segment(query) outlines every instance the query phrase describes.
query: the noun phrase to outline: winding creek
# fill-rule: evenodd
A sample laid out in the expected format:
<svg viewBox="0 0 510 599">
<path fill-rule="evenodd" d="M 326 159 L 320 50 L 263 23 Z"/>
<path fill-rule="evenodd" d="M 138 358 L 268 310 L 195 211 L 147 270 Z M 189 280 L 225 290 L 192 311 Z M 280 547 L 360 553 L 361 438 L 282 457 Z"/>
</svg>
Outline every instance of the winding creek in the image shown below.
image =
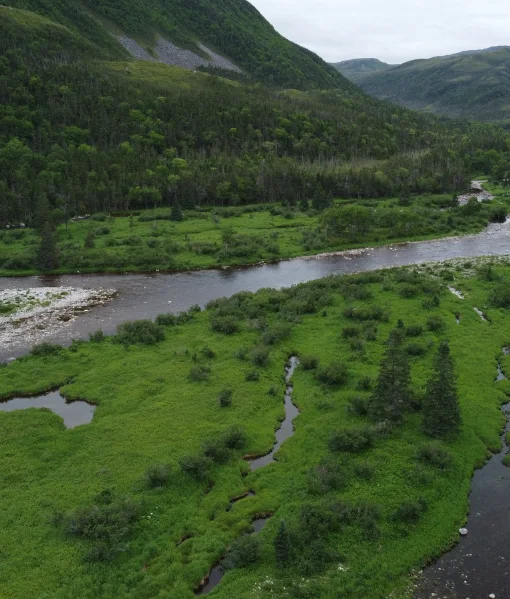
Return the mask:
<svg viewBox="0 0 510 599">
<path fill-rule="evenodd" d="M 6 361 L 26 354 L 34 343 L 40 341 L 67 344 L 73 339 L 87 338 L 89 333 L 101 329 L 110 335 L 122 321 L 154 317 L 163 312 L 180 312 L 197 303 L 203 306 L 213 299 L 244 291 L 255 291 L 264 287 L 280 288 L 334 274 L 347 274 L 384 268 L 483 256 L 510 256 L 510 220 L 503 224 L 491 225 L 482 233 L 465 237 L 406 243 L 289 260 L 273 264 L 262 264 L 248 267 L 176 273 L 82 275 L 0 278 L 0 290 L 67 287 L 100 291 L 114 290 L 115 294 L 109 300 L 77 312 L 63 324 L 56 326 L 47 321 L 37 332 L 37 337 L 21 335 L 0 343 L 0 361 Z M 475 472 L 470 499 L 471 509 L 467 527 L 470 533 L 435 564 L 425 570 L 415 598 L 479 599 L 493 595 L 498 599 L 510 598 L 510 554 L 508 550 L 508 524 L 510 516 L 510 470 L 501 464 L 502 456 L 510 450 L 505 444 L 502 453 L 491 458 L 483 468 Z M 57 391 L 37 398 L 16 398 L 0 404 L 0 411 L 39 407 L 48 408 L 62 417 L 67 428 L 90 422 L 93 416 L 94 406 L 81 402 L 66 403 Z M 251 459 L 251 469 L 255 470 L 274 461 L 274 454 L 293 431 L 292 421 L 299 412 L 292 402 L 292 388 L 288 383 L 285 395 L 285 419 L 276 434 L 276 443 L 269 454 Z M 219 563 L 212 570 L 196 594 L 205 594 L 220 582 L 224 572 Z M 287 384 L 298 364 L 294 357 L 286 368 Z M 258 517 L 253 523 L 252 535 L 259 531 L 268 517 Z M 505 377 L 499 365 L 497 381 Z M 510 403 L 503 408 L 506 415 L 510 417 Z"/>
</svg>

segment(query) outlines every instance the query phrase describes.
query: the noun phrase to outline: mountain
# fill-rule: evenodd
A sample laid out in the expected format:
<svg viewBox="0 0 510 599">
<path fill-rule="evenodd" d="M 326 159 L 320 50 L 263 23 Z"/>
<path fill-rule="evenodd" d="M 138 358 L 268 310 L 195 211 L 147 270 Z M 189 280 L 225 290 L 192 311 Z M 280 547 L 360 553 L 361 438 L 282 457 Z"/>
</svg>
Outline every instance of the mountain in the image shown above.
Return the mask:
<svg viewBox="0 0 510 599">
<path fill-rule="evenodd" d="M 421 110 L 456 118 L 464 118 L 485 121 L 496 121 L 510 123 L 510 47 L 495 47 L 484 50 L 463 52 L 453 55 L 421 60 L 415 60 L 377 72 L 370 72 L 355 78 L 356 82 L 367 92 L 375 97 L 397 103 L 412 109 Z M 343 73 L 349 76 L 344 69 Z"/>
<path fill-rule="evenodd" d="M 362 58 L 358 59 L 353 59 L 331 64 L 335 68 L 348 79 L 356 83 L 368 75 L 386 70 L 394 66 L 374 58 Z"/>
<path fill-rule="evenodd" d="M 313 53 L 283 38 L 261 15 L 253 6 L 244 0 L 145 0 L 141 2 L 137 0 L 69 0 L 58 2 L 51 0 L 6 0 L 6 4 L 15 8 L 29 10 L 67 27 L 71 31 L 99 48 L 104 57 L 124 58 L 131 55 L 139 59 L 158 60 L 169 64 L 191 68 L 213 66 L 244 72 L 254 79 L 283 87 L 331 89 L 350 85 L 335 69 Z"/>
</svg>

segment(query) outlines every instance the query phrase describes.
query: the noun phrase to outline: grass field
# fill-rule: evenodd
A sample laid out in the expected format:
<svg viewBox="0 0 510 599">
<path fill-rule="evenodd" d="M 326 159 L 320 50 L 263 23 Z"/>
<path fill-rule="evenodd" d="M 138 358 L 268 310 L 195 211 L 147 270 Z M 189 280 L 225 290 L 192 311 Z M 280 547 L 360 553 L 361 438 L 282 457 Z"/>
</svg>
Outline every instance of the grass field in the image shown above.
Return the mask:
<svg viewBox="0 0 510 599">
<path fill-rule="evenodd" d="M 111 338 L 76 343 L 53 354 L 26 357 L 0 369 L 0 397 L 30 394 L 61 386 L 65 396 L 98 404 L 92 423 L 66 431 L 59 417 L 40 409 L 0 414 L 0 546 L 1 550 L 0 595 L 3 599 L 120 599 L 192 599 L 194 588 L 258 514 L 274 514 L 258 537 L 260 553 L 253 565 L 231 569 L 210 596 L 220 599 L 312 598 L 339 599 L 403 597 L 412 572 L 453 543 L 465 518 L 471 473 L 500 444 L 501 406 L 510 390 L 509 381 L 495 382 L 498 357 L 509 374 L 510 359 L 501 349 L 510 343 L 510 311 L 491 306 L 488 293 L 510 279 L 510 266 L 499 263 L 478 273 L 475 263 L 461 262 L 445 268 L 444 278 L 431 280 L 427 266 L 417 275 L 401 270 L 326 279 L 280 291 L 264 290 L 216 302 L 203 312 L 191 312 L 163 330 L 166 338 L 152 345 L 117 343 Z M 417 460 L 417 452 L 430 441 L 420 431 L 420 410 L 407 414 L 403 425 L 377 433 L 374 445 L 360 452 L 332 452 L 327 444 L 332 431 L 344 427 L 365 427 L 369 420 L 348 410 L 352 396 L 368 397 L 370 381 L 375 378 L 388 334 L 401 317 L 407 326 L 422 325 L 410 339 L 413 384 L 418 406 L 438 342 L 448 338 L 456 366 L 463 425 L 459 438 L 440 444 L 452 461 L 444 470 Z M 277 421 L 283 417 L 284 365 L 292 354 L 318 357 L 321 367 L 340 360 L 349 370 L 346 383 L 336 386 L 319 382 L 315 371 L 298 368 L 294 375 L 294 400 L 302 412 L 295 421 L 295 433 L 277 453 L 277 462 L 250 474 L 242 455 L 263 453 L 272 446 Z M 119 500 L 126 496 L 140 508 L 135 522 L 119 531 L 118 552 L 110 561 L 90 561 L 96 542 L 65 531 L 66 514 L 93 505 L 100 511 L 106 502 L 121 514 L 128 509 Z M 185 455 L 200 456 L 233 425 L 244 427 L 246 442 L 222 458 L 216 455 L 203 479 L 196 481 L 178 461 Z M 276 568 L 273 541 L 282 518 L 292 536 L 292 562 L 285 568 Z M 395 515 L 407 501 L 427 507 L 414 523 L 400 521 Z M 170 465 L 161 487 L 151 488 L 145 477 L 148 468 Z M 220 407 L 216 397 L 225 388 L 233 391 L 231 407 Z M 373 306 L 378 318 L 363 322 L 354 315 Z M 227 510 L 230 499 L 249 490 L 256 492 Z M 445 280 L 466 294 L 462 301 L 447 290 Z M 441 318 L 444 325 L 433 332 L 427 324 L 432 316 Z M 319 463 L 325 464 L 333 480 L 320 479 Z M 491 321 L 483 321 L 472 308 L 481 308 Z M 338 523 L 333 514 L 351 514 Z"/>
<path fill-rule="evenodd" d="M 482 207 L 480 212 L 468 214 L 465 208 L 444 209 L 452 200 L 446 196 L 427 196 L 414 198 L 410 206 L 401 206 L 397 199 L 379 200 L 363 200 L 355 203 L 371 208 L 374 225 L 368 232 L 331 238 L 322 234 L 319 226 L 320 214 L 312 210 L 307 212 L 280 206 L 254 206 L 186 212 L 186 219 L 181 222 L 169 221 L 170 208 L 134 212 L 134 216 L 93 215 L 91 219 L 59 225 L 57 235 L 60 267 L 54 272 L 66 273 L 81 272 L 184 270 L 216 267 L 220 265 L 236 265 L 283 259 L 322 252 L 377 245 L 398 241 L 426 239 L 477 232 L 485 227 L 495 206 L 510 206 L 510 193 L 493 185 L 490 190 L 496 194 L 496 200 Z M 0 276 L 36 274 L 34 261 L 41 239 L 35 229 L 0 231 Z M 353 202 L 340 200 L 335 203 L 342 206 Z M 92 243 L 85 243 L 88 236 Z"/>
</svg>

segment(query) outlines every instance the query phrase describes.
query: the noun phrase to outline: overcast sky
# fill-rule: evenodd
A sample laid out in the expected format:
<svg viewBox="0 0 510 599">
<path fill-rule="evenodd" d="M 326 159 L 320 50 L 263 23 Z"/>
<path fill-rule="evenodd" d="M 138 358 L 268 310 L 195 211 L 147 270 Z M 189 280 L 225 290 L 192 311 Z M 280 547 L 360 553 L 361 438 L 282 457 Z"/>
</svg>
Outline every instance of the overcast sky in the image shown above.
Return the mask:
<svg viewBox="0 0 510 599">
<path fill-rule="evenodd" d="M 327 61 L 334 62 L 353 58 L 374 57 L 390 63 L 399 63 L 417 58 L 424 58 L 499 45 L 510 45 L 510 0 L 250 0 L 281 34 L 293 41 L 314 51 Z"/>
</svg>

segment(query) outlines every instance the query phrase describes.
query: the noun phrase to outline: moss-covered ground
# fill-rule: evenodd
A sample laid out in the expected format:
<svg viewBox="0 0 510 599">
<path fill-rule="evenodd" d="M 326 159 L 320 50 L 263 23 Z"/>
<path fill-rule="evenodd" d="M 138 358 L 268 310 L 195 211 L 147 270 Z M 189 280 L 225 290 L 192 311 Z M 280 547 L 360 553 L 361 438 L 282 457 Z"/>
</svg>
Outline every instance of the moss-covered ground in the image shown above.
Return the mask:
<svg viewBox="0 0 510 599">
<path fill-rule="evenodd" d="M 441 280 L 403 270 L 325 279 L 283 291 L 263 290 L 256 294 L 241 294 L 164 328 L 165 339 L 153 345 L 116 343 L 114 338 L 78 343 L 53 355 L 27 357 L 0 368 L 0 397 L 21 396 L 59 387 L 69 399 L 85 399 L 98 405 L 92 423 L 66 431 L 61 420 L 50 411 L 32 410 L 0 414 L 0 597 L 7 599 L 146 599 L 192 599 L 195 587 L 259 513 L 274 514 L 258 537 L 261 553 L 255 564 L 230 570 L 210 596 L 220 599 L 292 598 L 377 599 L 405 592 L 411 574 L 453 543 L 466 516 L 472 470 L 500 446 L 501 406 L 510 390 L 508 381 L 495 382 L 498 358 L 507 374 L 510 370 L 510 356 L 502 354 L 502 347 L 510 345 L 510 311 L 493 307 L 487 299 L 492 288 L 510 279 L 510 267 L 497 265 L 488 276 L 451 269 L 455 286 L 466 295 L 463 300 L 450 293 Z M 400 318 L 414 330 L 410 339 L 413 384 L 417 406 L 401 426 L 377 433 L 374 446 L 359 453 L 330 451 L 327 441 L 335 428 L 368 426 L 369 420 L 348 410 L 352 396 L 369 397 L 368 380 L 376 377 L 388 334 Z M 419 401 L 431 369 L 432 357 L 440 339 L 448 339 L 456 366 L 463 424 L 459 437 L 439 444 L 452 458 L 445 470 L 417 460 L 417 452 L 430 441 L 420 431 Z M 65 532 L 58 516 L 93 504 L 106 490 L 115 497 L 128 496 L 142 505 L 141 517 L 122 538 L 121 551 L 109 561 L 87 561 L 93 542 Z M 276 426 L 283 416 L 284 364 L 293 355 L 319 357 L 322 367 L 339 360 L 348 367 L 347 383 L 336 387 L 319 382 L 315 370 L 298 367 L 294 375 L 294 400 L 302 412 L 295 421 L 295 433 L 277 453 L 277 462 L 252 473 L 241 456 L 266 452 L 272 445 Z M 179 467 L 180 457 L 201 454 L 203 442 L 218 440 L 232 424 L 244 427 L 247 441 L 222 464 L 214 463 L 205 481 L 197 481 Z M 285 520 L 293 540 L 292 562 L 285 568 L 276 568 L 273 541 L 281 520 Z M 148 467 L 169 464 L 168 482 L 159 488 L 149 488 L 144 478 Z M 423 507 L 412 523 L 394 516 L 409 501 Z M 325 459 L 337 482 L 322 480 L 317 491 L 317 465 Z M 233 390 L 231 407 L 220 407 L 216 397 L 224 388 Z M 256 492 L 227 510 L 230 500 L 248 490 Z M 480 306 L 491 321 L 483 321 L 472 309 Z M 212 329 L 228 330 L 233 321 L 240 330 L 227 335 Z M 247 382 L 246 373 L 256 370 L 260 379 Z M 362 312 L 373 314 L 373 320 L 359 321 Z M 269 352 L 266 366 L 262 364 L 263 347 Z"/>
</svg>

